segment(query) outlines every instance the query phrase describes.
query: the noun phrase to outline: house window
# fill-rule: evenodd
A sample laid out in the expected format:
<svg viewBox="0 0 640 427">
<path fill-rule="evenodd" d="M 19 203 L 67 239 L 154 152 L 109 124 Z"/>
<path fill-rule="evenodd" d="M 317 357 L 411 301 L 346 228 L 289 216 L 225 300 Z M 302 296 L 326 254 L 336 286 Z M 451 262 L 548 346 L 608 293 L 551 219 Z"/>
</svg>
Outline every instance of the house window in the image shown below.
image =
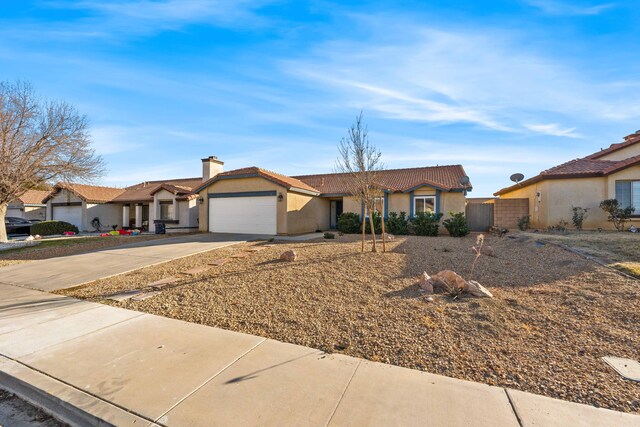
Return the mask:
<svg viewBox="0 0 640 427">
<path fill-rule="evenodd" d="M 414 214 L 418 214 L 422 212 L 435 212 L 435 196 L 415 196 L 414 199 Z"/>
<path fill-rule="evenodd" d="M 163 220 L 172 220 L 174 217 L 174 211 L 173 202 L 171 201 L 160 201 L 160 219 Z"/>
<path fill-rule="evenodd" d="M 615 196 L 618 201 L 621 208 L 631 207 L 635 208 L 634 215 L 640 215 L 640 181 L 616 181 L 615 188 Z"/>
</svg>

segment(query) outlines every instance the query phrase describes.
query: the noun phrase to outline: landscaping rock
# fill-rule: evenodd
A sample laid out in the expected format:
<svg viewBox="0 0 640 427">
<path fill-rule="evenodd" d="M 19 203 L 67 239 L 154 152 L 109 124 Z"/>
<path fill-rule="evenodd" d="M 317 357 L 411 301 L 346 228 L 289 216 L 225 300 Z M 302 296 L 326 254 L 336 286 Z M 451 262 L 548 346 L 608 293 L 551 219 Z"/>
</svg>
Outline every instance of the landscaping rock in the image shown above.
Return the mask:
<svg viewBox="0 0 640 427">
<path fill-rule="evenodd" d="M 181 272 L 184 274 L 193 276 L 204 272 L 208 269 L 205 267 L 197 267 Z"/>
<path fill-rule="evenodd" d="M 472 280 L 467 281 L 467 287 L 465 292 L 477 297 L 487 297 L 492 298 L 493 296 L 491 292 L 476 281 Z"/>
<path fill-rule="evenodd" d="M 425 272 L 420 280 L 422 289 L 428 290 L 429 285 L 431 285 L 432 289 L 439 290 L 449 293 L 467 293 L 473 296 L 480 297 L 493 297 L 490 291 L 489 291 L 476 281 L 467 281 L 458 274 L 450 270 L 444 270 L 431 277 Z"/>
<path fill-rule="evenodd" d="M 425 292 L 429 294 L 432 294 L 434 290 L 433 287 L 433 282 L 431 277 L 425 272 L 423 272 L 419 279 L 419 285 L 421 289 Z"/>
<path fill-rule="evenodd" d="M 393 241 L 395 240 L 395 236 L 391 234 L 385 233 L 383 237 L 384 237 L 385 241 Z"/>
<path fill-rule="evenodd" d="M 230 260 L 226 258 L 222 258 L 213 261 L 208 264 L 210 265 L 217 266 L 221 266 L 228 262 Z"/>
<path fill-rule="evenodd" d="M 479 250 L 482 255 L 491 256 L 495 256 L 495 253 L 492 247 L 488 245 L 484 245 L 479 247 L 478 246 L 474 246 L 470 248 L 470 251 L 476 254 L 477 254 Z"/>
<path fill-rule="evenodd" d="M 231 258 L 244 258 L 248 256 L 248 253 L 238 252 L 240 253 L 236 253 L 232 255 L 231 254 Z"/>
<path fill-rule="evenodd" d="M 280 259 L 280 260 L 289 262 L 293 262 L 297 260 L 297 254 L 294 250 L 290 250 L 281 254 Z"/>
<path fill-rule="evenodd" d="M 465 280 L 461 276 L 454 272 L 450 270 L 444 270 L 431 277 L 432 283 L 433 288 L 442 290 L 446 292 L 462 292 L 466 289 L 467 285 Z"/>
</svg>

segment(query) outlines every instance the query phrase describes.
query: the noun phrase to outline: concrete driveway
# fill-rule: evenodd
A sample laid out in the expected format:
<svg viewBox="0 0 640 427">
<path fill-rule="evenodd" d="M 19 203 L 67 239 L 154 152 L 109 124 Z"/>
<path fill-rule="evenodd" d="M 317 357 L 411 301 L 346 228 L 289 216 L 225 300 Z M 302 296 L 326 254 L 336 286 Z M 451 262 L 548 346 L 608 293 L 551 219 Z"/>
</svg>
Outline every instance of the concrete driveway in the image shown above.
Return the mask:
<svg viewBox="0 0 640 427">
<path fill-rule="evenodd" d="M 0 283 L 14 285 L 44 291 L 53 291 L 73 287 L 96 280 L 124 273 L 152 265 L 239 243 L 266 237 L 267 236 L 212 233 L 196 234 L 150 241 L 138 242 L 127 245 L 75 255 L 36 261 L 0 268 Z"/>
</svg>

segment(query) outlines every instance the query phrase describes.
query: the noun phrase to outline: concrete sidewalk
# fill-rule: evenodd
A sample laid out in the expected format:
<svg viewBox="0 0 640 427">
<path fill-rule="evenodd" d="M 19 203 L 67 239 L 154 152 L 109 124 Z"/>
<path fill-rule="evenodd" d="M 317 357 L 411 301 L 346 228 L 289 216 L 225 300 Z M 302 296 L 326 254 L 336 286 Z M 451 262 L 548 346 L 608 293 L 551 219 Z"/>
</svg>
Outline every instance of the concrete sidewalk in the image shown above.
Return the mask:
<svg viewBox="0 0 640 427">
<path fill-rule="evenodd" d="M 78 425 L 154 425 L 172 426 L 195 425 L 264 425 L 355 426 L 370 425 L 497 426 L 640 426 L 640 417 L 552 399 L 536 395 L 469 382 L 335 354 L 329 355 L 316 350 L 263 338 L 73 299 L 13 286 L 0 284 L 0 386 Z"/>
<path fill-rule="evenodd" d="M 87 253 L 63 257 L 53 258 L 5 267 L 0 270 L 0 282 L 25 287 L 36 290 L 52 291 L 76 286 L 96 280 L 179 258 L 259 238 L 261 236 L 247 235 L 203 233 L 156 240 L 138 242 L 114 248 L 99 250 Z"/>
</svg>

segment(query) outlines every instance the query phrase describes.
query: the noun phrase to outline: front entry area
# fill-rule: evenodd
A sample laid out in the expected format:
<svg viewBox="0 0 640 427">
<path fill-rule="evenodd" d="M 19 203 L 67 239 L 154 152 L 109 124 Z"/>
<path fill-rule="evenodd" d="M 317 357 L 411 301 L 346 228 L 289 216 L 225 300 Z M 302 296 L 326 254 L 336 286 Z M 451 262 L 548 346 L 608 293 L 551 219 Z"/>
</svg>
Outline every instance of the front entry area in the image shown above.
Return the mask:
<svg viewBox="0 0 640 427">
<path fill-rule="evenodd" d="M 330 200 L 330 229 L 337 229 L 337 220 L 339 216 L 343 213 L 343 200 Z"/>
<path fill-rule="evenodd" d="M 265 192 L 241 193 L 218 193 L 209 195 L 209 232 L 226 233 L 259 234 L 277 235 L 277 198 L 275 192 Z"/>
</svg>

